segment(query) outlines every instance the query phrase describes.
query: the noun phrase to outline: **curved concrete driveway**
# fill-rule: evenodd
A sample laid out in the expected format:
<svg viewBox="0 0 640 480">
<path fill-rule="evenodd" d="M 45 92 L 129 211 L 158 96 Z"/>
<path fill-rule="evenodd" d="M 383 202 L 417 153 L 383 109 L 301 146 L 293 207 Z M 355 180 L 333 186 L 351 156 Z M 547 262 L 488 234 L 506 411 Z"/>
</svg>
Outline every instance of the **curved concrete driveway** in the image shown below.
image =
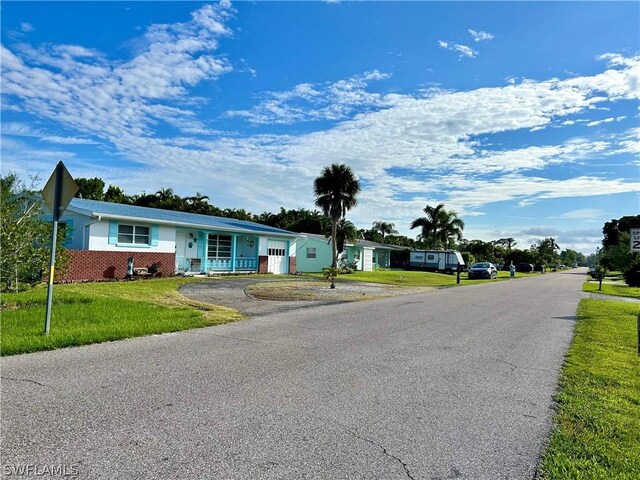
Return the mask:
<svg viewBox="0 0 640 480">
<path fill-rule="evenodd" d="M 181 294 L 193 300 L 233 308 L 248 316 L 259 316 L 280 313 L 312 307 L 350 302 L 354 301 L 354 294 L 360 299 L 369 299 L 423 292 L 433 290 L 429 287 L 401 287 L 372 283 L 336 280 L 337 288 L 329 292 L 328 282 L 311 277 L 287 276 L 278 277 L 270 276 L 262 277 L 224 277 L 201 282 L 184 285 L 180 290 Z M 255 298 L 247 292 L 247 287 L 259 283 L 277 283 L 284 282 L 288 285 L 297 282 L 308 284 L 317 283 L 317 290 L 316 300 L 268 300 Z"/>
<path fill-rule="evenodd" d="M 333 301 L 270 301 L 256 299 L 246 294 L 245 287 L 257 283 L 268 282 L 299 281 L 303 279 L 299 277 L 289 276 L 281 278 L 233 277 L 217 279 L 184 285 L 180 290 L 181 294 L 191 299 L 216 305 L 220 305 L 236 309 L 248 316 L 265 315 L 327 304 L 337 303 Z M 303 280 L 309 281 L 308 277 Z"/>
</svg>

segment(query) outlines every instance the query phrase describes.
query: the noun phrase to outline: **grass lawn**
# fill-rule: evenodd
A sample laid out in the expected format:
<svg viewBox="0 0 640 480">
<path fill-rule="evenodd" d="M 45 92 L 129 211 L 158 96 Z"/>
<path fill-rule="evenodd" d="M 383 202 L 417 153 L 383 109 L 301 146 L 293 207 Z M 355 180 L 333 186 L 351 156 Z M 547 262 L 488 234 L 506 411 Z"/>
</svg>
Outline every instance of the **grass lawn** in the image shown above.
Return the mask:
<svg viewBox="0 0 640 480">
<path fill-rule="evenodd" d="M 562 372 L 559 392 L 556 396 L 557 403 L 556 426 L 547 449 L 542 458 L 541 469 L 543 479 L 590 479 L 640 479 L 640 359 L 637 355 L 636 318 L 639 306 L 632 303 L 587 299 L 580 302 L 574 338 Z"/>
<path fill-rule="evenodd" d="M 602 291 L 598 291 L 599 282 L 591 280 L 583 284 L 583 290 L 587 292 L 600 293 L 598 294 L 621 296 L 625 297 L 640 298 L 640 288 L 634 287 L 629 287 L 625 285 L 617 284 L 612 284 L 602 283 Z"/>
<path fill-rule="evenodd" d="M 165 278 L 134 281 L 56 285 L 54 291 L 50 335 L 43 334 L 46 299 L 46 287 L 40 286 L 29 292 L 2 295 L 2 322 L 0 328 L 0 354 L 8 355 L 88 344 L 225 323 L 243 318 L 240 313 L 232 309 L 195 302 L 179 294 L 177 290 L 179 286 L 199 280 L 186 278 Z"/>
<path fill-rule="evenodd" d="M 367 272 L 358 271 L 350 274 L 343 274 L 338 276 L 337 280 L 368 282 L 402 286 L 451 286 L 456 285 L 456 275 L 439 273 L 414 271 L 392 270 L 377 270 L 379 271 Z M 461 273 L 461 285 L 490 282 L 490 280 L 467 280 L 467 273 Z M 509 272 L 501 271 L 498 274 L 498 280 L 502 280 L 509 279 Z M 307 275 L 319 278 L 323 278 L 323 273 L 308 273 Z M 520 278 L 532 275 L 537 275 L 535 273 L 529 274 L 517 273 L 515 278 Z"/>
</svg>

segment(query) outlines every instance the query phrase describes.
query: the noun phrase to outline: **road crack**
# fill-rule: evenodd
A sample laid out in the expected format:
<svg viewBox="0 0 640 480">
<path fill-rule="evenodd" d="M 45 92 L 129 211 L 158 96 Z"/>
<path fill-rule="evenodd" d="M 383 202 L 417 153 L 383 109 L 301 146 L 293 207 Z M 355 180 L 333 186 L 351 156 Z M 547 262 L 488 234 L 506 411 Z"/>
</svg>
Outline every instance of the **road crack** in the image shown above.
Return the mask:
<svg viewBox="0 0 640 480">
<path fill-rule="evenodd" d="M 33 383 L 40 386 L 47 387 L 49 386 L 47 385 L 34 380 L 28 379 L 6 377 L 2 376 L 4 377 L 0 377 L 1 380 L 5 380 L 16 381 Z"/>
<path fill-rule="evenodd" d="M 416 480 L 411 474 L 406 463 L 399 458 L 388 451 L 387 448 L 373 440 L 360 436 L 357 431 L 351 430 L 347 430 L 353 437 L 358 439 L 369 443 L 381 449 L 383 454 L 393 459 L 397 462 L 401 464 L 408 478 L 412 480 Z"/>
<path fill-rule="evenodd" d="M 233 336 L 229 335 L 213 334 L 211 335 L 222 338 L 230 339 L 238 341 L 259 344 L 272 346 L 285 347 L 289 347 L 301 349 L 315 349 L 318 347 L 304 345 L 286 344 L 273 342 L 269 342 Z"/>
</svg>

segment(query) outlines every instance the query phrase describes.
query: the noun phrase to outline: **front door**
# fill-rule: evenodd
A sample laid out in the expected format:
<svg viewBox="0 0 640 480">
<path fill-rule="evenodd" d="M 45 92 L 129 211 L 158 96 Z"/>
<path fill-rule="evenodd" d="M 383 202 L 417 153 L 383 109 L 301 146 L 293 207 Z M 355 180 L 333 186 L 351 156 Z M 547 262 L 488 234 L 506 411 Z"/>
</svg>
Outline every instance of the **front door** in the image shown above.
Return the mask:
<svg viewBox="0 0 640 480">
<path fill-rule="evenodd" d="M 288 273 L 288 257 L 287 252 L 288 242 L 284 241 L 275 241 L 269 240 L 267 244 L 268 250 L 268 272 L 275 274 L 284 274 Z"/>
</svg>

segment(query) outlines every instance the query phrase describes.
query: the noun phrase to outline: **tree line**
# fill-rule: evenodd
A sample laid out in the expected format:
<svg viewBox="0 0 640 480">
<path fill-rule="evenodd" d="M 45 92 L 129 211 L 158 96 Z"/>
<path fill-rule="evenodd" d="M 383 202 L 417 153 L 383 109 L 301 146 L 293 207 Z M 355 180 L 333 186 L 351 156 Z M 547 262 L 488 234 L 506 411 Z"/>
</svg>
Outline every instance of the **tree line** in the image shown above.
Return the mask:
<svg viewBox="0 0 640 480">
<path fill-rule="evenodd" d="M 400 235 L 393 222 L 375 221 L 369 229 L 358 228 L 346 218 L 346 212 L 356 205 L 360 187 L 353 170 L 342 164 L 333 164 L 323 170 L 314 183 L 317 210 L 280 208 L 279 212 L 263 212 L 255 215 L 243 209 L 221 209 L 211 204 L 209 197 L 198 192 L 193 196 L 179 196 L 172 188 L 162 188 L 156 192 L 128 195 L 118 186 L 110 185 L 105 189 L 105 182 L 99 178 L 76 178 L 80 189 L 77 196 L 90 199 L 246 220 L 290 231 L 324 235 L 336 241 L 335 250 L 341 253 L 345 243 L 362 239 L 414 249 L 455 249 L 462 252 L 468 264 L 476 260 L 489 261 L 499 264 L 524 263 L 549 266 L 559 264 L 587 263 L 589 259 L 581 253 L 571 249 L 561 250 L 554 238 L 550 237 L 540 240 L 528 248 L 516 248 L 515 238 L 500 238 L 492 241 L 472 240 L 465 239 L 463 235 L 465 224 L 456 211 L 447 209 L 442 202 L 434 206 L 426 205 L 421 216 L 411 222 L 410 228 L 418 230 L 416 238 Z"/>
<path fill-rule="evenodd" d="M 162 188 L 156 192 L 128 195 L 119 186 L 109 185 L 105 190 L 105 182 L 99 178 L 77 178 L 76 183 L 80 186 L 77 196 L 88 199 L 232 218 L 251 221 L 290 231 L 326 235 L 332 243 L 333 257 L 332 267 L 336 268 L 338 252 L 343 251 L 345 243 L 362 239 L 405 247 L 409 249 L 456 249 L 462 252 L 467 263 L 479 260 L 497 263 L 528 263 L 546 265 L 593 262 L 593 259 L 571 249 L 561 250 L 553 237 L 546 238 L 525 249 L 517 249 L 514 238 L 501 238 L 493 241 L 467 240 L 463 235 L 465 224 L 454 210 L 447 210 L 442 202 L 436 206 L 426 205 L 421 216 L 411 222 L 410 229 L 420 229 L 416 239 L 399 234 L 393 223 L 376 220 L 369 229 L 359 229 L 346 218 L 346 213 L 356 206 L 360 185 L 351 168 L 343 164 L 334 164 L 323 169 L 320 176 L 314 181 L 315 204 L 320 210 L 295 209 L 289 210 L 282 208 L 277 213 L 267 212 L 253 214 L 243 209 L 221 209 L 209 203 L 209 197 L 198 192 L 193 196 L 180 196 L 170 188 Z M 1 205 L 0 242 L 3 251 L 0 275 L 4 289 L 17 290 L 20 283 L 31 283 L 38 280 L 45 268 L 51 224 L 43 220 L 41 194 L 32 185 L 28 188 L 13 172 L 0 178 L 2 201 Z M 638 254 L 631 254 L 623 246 L 628 243 L 628 228 L 640 224 L 640 215 L 607 222 L 603 230 L 605 238 L 598 258 L 602 265 L 614 268 L 638 264 Z M 59 247 L 60 263 L 64 263 L 64 249 Z"/>
<path fill-rule="evenodd" d="M 632 252 L 630 246 L 630 229 L 640 229 L 640 215 L 633 216 L 624 216 L 618 219 L 614 219 L 605 223 L 602 230 L 603 234 L 602 247 L 597 253 L 597 262 L 604 273 L 610 270 L 622 272 L 626 282 L 629 286 L 636 287 L 640 287 L 640 253 Z"/>
</svg>

